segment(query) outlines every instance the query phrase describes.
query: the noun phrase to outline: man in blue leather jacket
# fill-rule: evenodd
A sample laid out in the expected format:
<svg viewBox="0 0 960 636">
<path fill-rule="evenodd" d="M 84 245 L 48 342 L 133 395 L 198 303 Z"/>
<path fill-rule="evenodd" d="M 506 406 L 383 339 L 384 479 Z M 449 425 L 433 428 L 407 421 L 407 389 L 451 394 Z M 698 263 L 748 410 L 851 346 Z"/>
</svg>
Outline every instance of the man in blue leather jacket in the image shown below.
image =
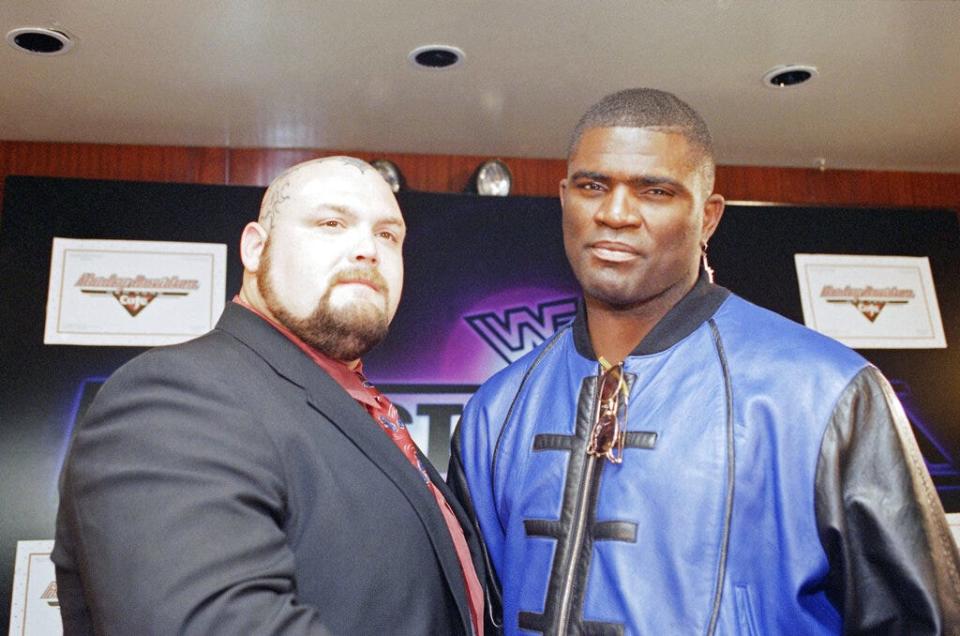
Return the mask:
<svg viewBox="0 0 960 636">
<path fill-rule="evenodd" d="M 904 413 L 885 378 L 862 357 L 836 342 L 744 300 L 711 282 L 705 260 L 706 246 L 723 213 L 724 199 L 713 191 L 714 163 L 710 133 L 698 114 L 672 94 L 638 88 L 609 95 L 586 112 L 573 133 L 566 177 L 560 184 L 565 251 L 584 293 L 578 316 L 547 342 L 485 383 L 468 404 L 453 442 L 449 479 L 482 532 L 502 590 L 503 627 L 507 634 L 718 634 L 960 633 L 960 559 Z"/>
</svg>

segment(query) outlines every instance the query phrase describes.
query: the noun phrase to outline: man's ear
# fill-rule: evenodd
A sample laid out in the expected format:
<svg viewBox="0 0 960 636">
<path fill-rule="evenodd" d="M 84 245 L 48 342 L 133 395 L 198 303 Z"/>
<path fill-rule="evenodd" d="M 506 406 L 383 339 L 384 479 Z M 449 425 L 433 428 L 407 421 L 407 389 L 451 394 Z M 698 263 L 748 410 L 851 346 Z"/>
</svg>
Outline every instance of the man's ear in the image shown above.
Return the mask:
<svg viewBox="0 0 960 636">
<path fill-rule="evenodd" d="M 717 227 L 722 217 L 725 207 L 725 200 L 720 194 L 711 194 L 704 204 L 701 240 L 705 242 L 711 238 Z"/>
<path fill-rule="evenodd" d="M 562 178 L 559 183 L 559 194 L 561 209 L 563 209 L 564 203 L 564 199 L 568 184 L 568 178 Z"/>
<path fill-rule="evenodd" d="M 268 233 L 258 222 L 250 222 L 245 227 L 241 235 L 240 246 L 241 260 L 245 270 L 251 273 L 255 273 L 259 270 L 262 254 L 266 244 Z"/>
</svg>

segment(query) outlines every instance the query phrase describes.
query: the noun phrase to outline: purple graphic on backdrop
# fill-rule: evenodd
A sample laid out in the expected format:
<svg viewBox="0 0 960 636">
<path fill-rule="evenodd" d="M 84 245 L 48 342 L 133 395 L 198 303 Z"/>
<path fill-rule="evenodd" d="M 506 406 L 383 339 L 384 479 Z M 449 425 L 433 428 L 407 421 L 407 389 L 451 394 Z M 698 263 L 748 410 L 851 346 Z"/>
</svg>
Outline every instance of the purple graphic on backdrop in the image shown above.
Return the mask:
<svg viewBox="0 0 960 636">
<path fill-rule="evenodd" d="M 548 288 L 523 287 L 505 290 L 473 302 L 460 312 L 460 319 L 447 333 L 441 361 L 442 374 L 446 381 L 467 384 L 480 384 L 495 373 L 532 350 L 562 326 L 572 320 L 576 312 L 576 298 L 567 290 Z"/>
<path fill-rule="evenodd" d="M 546 339 L 560 327 L 572 320 L 576 313 L 576 298 L 564 298 L 562 299 L 538 303 L 535 310 L 525 305 L 509 307 L 500 311 L 489 311 L 463 317 L 473 330 L 508 363 L 514 362 Z"/>
<path fill-rule="evenodd" d="M 466 403 L 478 386 L 495 373 L 529 352 L 574 318 L 578 301 L 570 289 L 539 287 L 516 287 L 465 300 L 445 313 L 432 327 L 430 343 L 436 343 L 436 347 L 424 346 L 424 357 L 404 362 L 400 381 L 374 377 L 373 380 L 398 408 L 401 422 L 407 426 L 414 440 L 441 472 L 445 471 L 449 456 L 449 439 Z M 398 373 L 397 365 L 391 365 L 393 375 Z"/>
</svg>

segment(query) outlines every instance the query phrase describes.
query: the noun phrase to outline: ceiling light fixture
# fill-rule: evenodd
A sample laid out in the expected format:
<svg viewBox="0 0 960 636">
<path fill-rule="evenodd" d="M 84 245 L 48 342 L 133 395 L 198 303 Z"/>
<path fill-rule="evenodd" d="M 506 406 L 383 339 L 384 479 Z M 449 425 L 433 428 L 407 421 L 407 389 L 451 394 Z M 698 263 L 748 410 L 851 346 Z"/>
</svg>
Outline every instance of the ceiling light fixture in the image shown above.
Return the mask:
<svg viewBox="0 0 960 636">
<path fill-rule="evenodd" d="M 60 55 L 69 51 L 75 45 L 70 36 L 61 31 L 40 27 L 21 27 L 9 31 L 6 35 L 6 40 L 11 47 L 30 54 L 49 56 Z"/>
<path fill-rule="evenodd" d="M 508 196 L 512 185 L 512 175 L 506 164 L 498 159 L 492 159 L 480 164 L 468 183 L 468 191 L 474 193 L 485 196 Z"/>
<path fill-rule="evenodd" d="M 405 189 L 405 180 L 402 174 L 396 164 L 386 159 L 376 159 L 370 163 L 388 184 L 393 192 L 396 193 Z"/>
<path fill-rule="evenodd" d="M 414 65 L 423 68 L 434 70 L 448 69 L 458 65 L 464 60 L 465 56 L 463 50 L 455 46 L 441 45 L 424 45 L 416 48 L 411 51 L 408 56 L 408 60 Z"/>
<path fill-rule="evenodd" d="M 763 79 L 764 84 L 770 87 L 778 89 L 783 88 L 794 87 L 804 83 L 818 75 L 818 71 L 816 67 L 807 65 L 779 65 L 774 67 L 764 74 Z"/>
</svg>

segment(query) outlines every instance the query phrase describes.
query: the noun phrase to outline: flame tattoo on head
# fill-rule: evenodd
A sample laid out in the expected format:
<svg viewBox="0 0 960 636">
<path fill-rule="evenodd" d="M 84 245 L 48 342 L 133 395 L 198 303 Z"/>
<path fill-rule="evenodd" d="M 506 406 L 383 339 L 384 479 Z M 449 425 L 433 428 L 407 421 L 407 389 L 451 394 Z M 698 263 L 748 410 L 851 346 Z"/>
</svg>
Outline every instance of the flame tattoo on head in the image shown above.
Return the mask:
<svg viewBox="0 0 960 636">
<path fill-rule="evenodd" d="M 268 188 L 261 208 L 258 221 L 268 232 L 278 216 L 283 203 L 292 197 L 289 192 L 291 186 L 290 175 L 305 166 L 315 164 L 321 164 L 327 162 L 335 162 L 339 164 L 356 168 L 363 174 L 375 170 L 371 165 L 364 161 L 353 157 L 345 156 L 335 156 L 316 159 L 293 166 L 278 175 Z"/>
<path fill-rule="evenodd" d="M 369 170 L 373 170 L 372 166 L 364 161 L 353 157 L 343 156 L 333 158 L 330 160 L 335 160 L 345 165 L 355 167 L 364 175 Z"/>
<path fill-rule="evenodd" d="M 268 190 L 265 202 L 261 210 L 259 221 L 265 230 L 269 230 L 278 215 L 280 206 L 291 197 L 288 192 L 290 185 L 289 180 L 285 178 L 278 183 L 274 183 Z"/>
</svg>

